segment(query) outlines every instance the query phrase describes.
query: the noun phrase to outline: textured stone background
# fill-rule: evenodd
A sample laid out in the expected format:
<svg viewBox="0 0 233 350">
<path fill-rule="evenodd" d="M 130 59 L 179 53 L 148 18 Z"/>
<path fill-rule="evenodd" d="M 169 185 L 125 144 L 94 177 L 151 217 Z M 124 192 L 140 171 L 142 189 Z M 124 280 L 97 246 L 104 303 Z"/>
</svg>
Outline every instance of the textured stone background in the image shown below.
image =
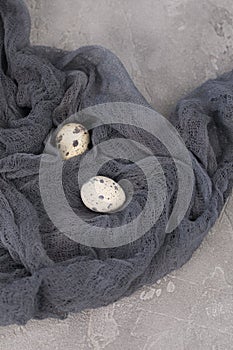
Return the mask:
<svg viewBox="0 0 233 350">
<path fill-rule="evenodd" d="M 26 0 L 32 16 L 32 41 L 36 44 L 44 44 L 72 50 L 82 45 L 100 44 L 114 51 L 122 60 L 138 88 L 153 106 L 166 116 L 180 97 L 209 78 L 233 68 L 233 0 L 59 0 Z M 49 320 L 29 322 L 25 327 L 12 326 L 0 329 L 0 349 L 5 350 L 64 350 L 99 350 L 103 349 L 110 350 L 229 350 L 233 348 L 233 197 L 231 197 L 217 223 L 193 257 L 182 269 L 173 273 L 149 287 L 145 287 L 130 297 L 115 303 L 108 307 L 84 312 L 78 315 L 71 315 L 66 321 Z"/>
</svg>

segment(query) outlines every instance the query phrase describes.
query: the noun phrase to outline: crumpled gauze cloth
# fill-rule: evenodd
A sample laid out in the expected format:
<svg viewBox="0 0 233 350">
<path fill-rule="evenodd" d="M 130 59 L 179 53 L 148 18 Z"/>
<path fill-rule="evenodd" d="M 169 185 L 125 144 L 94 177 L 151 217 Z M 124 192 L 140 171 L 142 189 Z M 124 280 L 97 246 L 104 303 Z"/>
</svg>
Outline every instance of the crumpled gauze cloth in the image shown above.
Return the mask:
<svg viewBox="0 0 233 350">
<path fill-rule="evenodd" d="M 39 173 L 40 161 L 45 145 L 45 141 L 52 129 L 57 127 L 71 115 L 87 107 L 110 102 L 125 102 L 140 105 L 152 109 L 136 88 L 119 59 L 107 49 L 97 46 L 86 46 L 70 52 L 42 46 L 32 46 L 29 41 L 30 29 L 30 18 L 25 4 L 20 0 L 0 0 L 0 107 L 0 325 L 24 324 L 31 319 L 43 319 L 49 317 L 64 319 L 71 312 L 79 312 L 85 309 L 103 306 L 129 295 L 143 285 L 152 283 L 188 261 L 217 219 L 232 190 L 233 178 L 233 71 L 213 80 L 208 81 L 180 101 L 169 119 L 184 141 L 192 159 L 194 175 L 194 190 L 189 207 L 182 221 L 172 232 L 166 233 L 165 229 L 176 195 L 178 183 L 173 161 L 163 155 L 164 149 L 158 141 L 154 148 L 149 133 L 140 130 L 140 138 L 150 145 L 153 153 L 161 162 L 169 189 L 164 207 L 159 219 L 146 234 L 133 242 L 114 248 L 98 248 L 82 245 L 58 230 L 47 215 L 41 199 L 39 184 Z M 117 214 L 102 214 L 91 212 L 81 202 L 77 179 L 80 155 L 64 162 L 63 174 L 67 197 L 77 213 L 83 211 L 91 216 L 93 225 L 104 227 L 117 217 L 119 225 L 133 218 L 143 206 L 146 186 L 142 171 L 130 161 L 117 159 L 103 167 L 101 174 L 119 180 L 123 177 L 135 184 L 135 195 L 130 204 Z M 117 135 L 123 138 L 131 138 L 131 127 L 124 126 L 120 131 L 109 127 L 101 126 L 91 131 L 92 145 Z M 137 134 L 132 128 L 132 137 L 137 139 Z"/>
</svg>

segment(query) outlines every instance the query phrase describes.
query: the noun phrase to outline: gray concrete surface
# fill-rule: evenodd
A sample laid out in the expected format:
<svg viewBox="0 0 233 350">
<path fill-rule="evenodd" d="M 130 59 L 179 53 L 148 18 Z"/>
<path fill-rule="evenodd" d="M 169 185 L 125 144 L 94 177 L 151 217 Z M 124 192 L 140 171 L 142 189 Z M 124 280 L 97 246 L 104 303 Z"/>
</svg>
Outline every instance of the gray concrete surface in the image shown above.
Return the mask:
<svg viewBox="0 0 233 350">
<path fill-rule="evenodd" d="M 209 78 L 233 68 L 233 0 L 49 0 L 27 0 L 32 17 L 32 42 L 39 44 L 45 44 L 70 49 L 89 44 L 100 44 L 114 51 L 122 60 L 137 86 L 152 105 L 160 112 L 167 116 L 177 99 Z M 218 221 L 201 246 L 186 265 L 149 287 L 145 287 L 130 297 L 117 302 L 110 306 L 95 310 L 89 310 L 77 315 L 72 315 L 65 321 L 50 320 L 38 321 L 30 321 L 25 327 L 13 326 L 0 329 L 0 349 L 5 350 L 64 350 L 89 350 L 119 350 L 233 350 L 233 197 L 231 197 Z"/>
</svg>

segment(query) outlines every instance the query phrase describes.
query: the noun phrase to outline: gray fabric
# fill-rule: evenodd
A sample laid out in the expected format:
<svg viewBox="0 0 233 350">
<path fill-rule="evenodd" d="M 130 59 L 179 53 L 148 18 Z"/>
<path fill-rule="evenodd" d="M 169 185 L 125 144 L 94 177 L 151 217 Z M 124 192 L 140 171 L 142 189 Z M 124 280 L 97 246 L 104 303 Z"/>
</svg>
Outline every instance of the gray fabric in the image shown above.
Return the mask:
<svg viewBox="0 0 233 350">
<path fill-rule="evenodd" d="M 52 128 L 57 126 L 76 111 L 97 104 L 116 101 L 131 102 L 151 108 L 136 88 L 118 58 L 105 48 L 94 46 L 83 47 L 73 52 L 68 52 L 52 48 L 31 46 L 29 42 L 30 21 L 27 9 L 21 0 L 0 0 L 0 46 L 1 52 L 0 109 L 0 326 L 14 323 L 23 324 L 32 318 L 66 317 L 69 312 L 77 312 L 87 308 L 95 308 L 112 302 L 131 293 L 142 285 L 151 283 L 187 262 L 217 219 L 232 189 L 233 179 L 233 72 L 229 73 L 215 80 L 208 81 L 179 102 L 170 120 L 180 133 L 192 157 L 195 177 L 195 187 L 189 210 L 179 226 L 171 233 L 165 234 L 165 227 L 175 199 L 177 188 L 177 178 L 173 162 L 165 154 L 166 150 L 146 132 L 140 141 L 150 145 L 155 156 L 160 155 L 169 190 L 163 212 L 158 222 L 143 237 L 132 243 L 118 248 L 100 249 L 82 246 L 57 230 L 49 219 L 42 205 L 38 180 L 38 173 L 45 140 Z M 118 181 L 122 177 L 126 177 L 136 184 L 134 201 L 117 218 L 119 225 L 141 212 L 146 196 L 146 184 L 142 173 L 136 165 L 122 160 L 114 160 L 102 168 L 102 173 Z M 81 202 L 77 180 L 79 156 L 67 161 L 64 167 L 65 186 L 69 202 L 76 211 L 86 210 Z M 117 136 L 128 138 L 138 136 L 133 128 L 122 127 L 119 132 L 114 128 L 101 126 L 92 131 L 92 144 Z M 112 219 L 97 214 L 92 222 L 104 226 Z"/>
</svg>

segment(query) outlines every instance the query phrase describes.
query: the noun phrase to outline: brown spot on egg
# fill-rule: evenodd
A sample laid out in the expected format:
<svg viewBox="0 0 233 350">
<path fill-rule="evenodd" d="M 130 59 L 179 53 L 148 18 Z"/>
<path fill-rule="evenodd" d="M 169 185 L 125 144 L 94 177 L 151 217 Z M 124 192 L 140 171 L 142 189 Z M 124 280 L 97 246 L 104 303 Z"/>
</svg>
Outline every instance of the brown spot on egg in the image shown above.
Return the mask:
<svg viewBox="0 0 233 350">
<path fill-rule="evenodd" d="M 73 147 L 77 147 L 79 143 L 78 140 L 74 140 L 73 143 Z"/>
<path fill-rule="evenodd" d="M 76 126 L 73 132 L 75 134 L 79 133 L 80 131 L 80 127 Z"/>
<path fill-rule="evenodd" d="M 62 141 L 63 135 L 59 135 L 59 137 L 57 137 L 57 143 L 60 143 Z"/>
</svg>

